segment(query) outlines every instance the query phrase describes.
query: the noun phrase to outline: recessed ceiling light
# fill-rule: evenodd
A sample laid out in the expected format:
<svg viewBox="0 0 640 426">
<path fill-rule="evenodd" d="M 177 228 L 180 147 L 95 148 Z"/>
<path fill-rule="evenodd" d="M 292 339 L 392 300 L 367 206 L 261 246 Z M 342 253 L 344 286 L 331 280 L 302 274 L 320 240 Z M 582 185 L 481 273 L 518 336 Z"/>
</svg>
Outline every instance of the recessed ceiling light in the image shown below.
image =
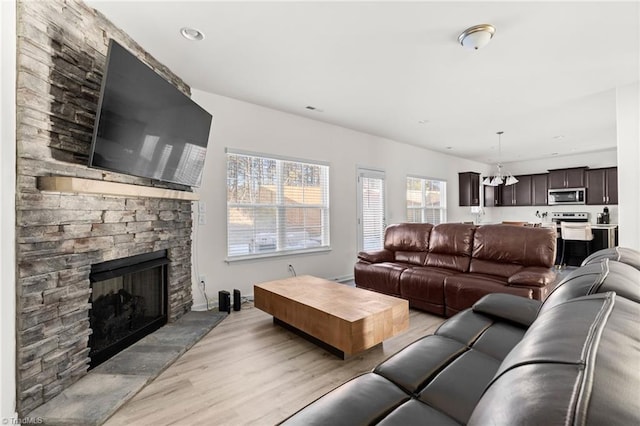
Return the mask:
<svg viewBox="0 0 640 426">
<path fill-rule="evenodd" d="M 562 139 L 566 136 L 563 135 L 557 135 L 552 138 L 554 139 L 558 139 L 556 140 Z"/>
<path fill-rule="evenodd" d="M 323 110 L 313 106 L 309 105 L 308 104 L 305 108 L 305 109 L 316 112 L 323 112 Z"/>
<path fill-rule="evenodd" d="M 454 148 L 451 146 L 446 146 L 445 148 L 448 150 L 452 150 Z"/>
<path fill-rule="evenodd" d="M 205 38 L 204 33 L 197 29 L 189 27 L 184 27 L 180 29 L 180 34 L 185 38 L 189 40 L 195 41 L 199 41 L 204 39 Z"/>
<path fill-rule="evenodd" d="M 558 154 L 558 152 L 555 152 L 551 153 L 551 156 L 557 156 Z"/>
<path fill-rule="evenodd" d="M 425 124 L 429 122 L 429 121 L 425 119 L 422 119 L 417 122 L 420 124 Z"/>
</svg>

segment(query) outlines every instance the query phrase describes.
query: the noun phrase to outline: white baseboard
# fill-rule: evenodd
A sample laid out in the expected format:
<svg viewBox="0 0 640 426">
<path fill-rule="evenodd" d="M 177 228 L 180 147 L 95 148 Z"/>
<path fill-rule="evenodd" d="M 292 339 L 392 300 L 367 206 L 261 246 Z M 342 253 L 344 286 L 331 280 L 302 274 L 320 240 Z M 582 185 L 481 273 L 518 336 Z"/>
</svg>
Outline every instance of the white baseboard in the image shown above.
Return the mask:
<svg viewBox="0 0 640 426">
<path fill-rule="evenodd" d="M 333 281 L 340 282 L 338 283 L 343 283 L 348 281 L 352 281 L 354 278 L 354 276 L 353 275 L 344 275 L 346 276 L 335 277 L 334 276 Z"/>
</svg>

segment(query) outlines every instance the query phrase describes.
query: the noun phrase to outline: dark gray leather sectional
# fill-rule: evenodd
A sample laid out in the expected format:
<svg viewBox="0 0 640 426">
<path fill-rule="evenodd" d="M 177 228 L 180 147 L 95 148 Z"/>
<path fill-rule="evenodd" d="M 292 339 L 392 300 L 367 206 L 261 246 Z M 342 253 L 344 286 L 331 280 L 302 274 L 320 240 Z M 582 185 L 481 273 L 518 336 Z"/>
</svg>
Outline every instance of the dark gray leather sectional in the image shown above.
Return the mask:
<svg viewBox="0 0 640 426">
<path fill-rule="evenodd" d="M 594 255 L 559 283 L 543 302 L 507 294 L 491 294 L 444 322 L 435 333 L 418 340 L 380 364 L 371 372 L 358 376 L 325 395 L 285 420 L 284 425 L 460 425 L 525 425 L 577 424 L 584 425 L 618 424 L 623 425 L 640 424 L 640 314 L 640 271 L 631 265 L 640 265 L 640 253 L 625 250 L 626 258 L 616 257 L 614 253 Z"/>
</svg>

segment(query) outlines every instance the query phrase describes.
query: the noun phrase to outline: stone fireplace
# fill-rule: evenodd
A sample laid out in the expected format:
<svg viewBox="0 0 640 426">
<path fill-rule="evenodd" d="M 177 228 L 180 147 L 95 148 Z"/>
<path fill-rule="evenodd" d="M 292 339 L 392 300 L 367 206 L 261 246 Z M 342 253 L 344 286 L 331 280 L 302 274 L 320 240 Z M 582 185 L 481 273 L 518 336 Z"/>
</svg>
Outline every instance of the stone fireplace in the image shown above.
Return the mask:
<svg viewBox="0 0 640 426">
<path fill-rule="evenodd" d="M 145 316 L 163 316 L 171 323 L 191 309 L 191 247 L 192 213 L 190 200 L 40 190 L 39 179 L 48 176 L 67 176 L 102 182 L 115 182 L 146 187 L 154 186 L 179 191 L 192 191 L 188 186 L 160 185 L 151 180 L 91 169 L 86 166 L 109 37 L 116 39 L 186 94 L 190 93 L 189 87 L 100 14 L 79 0 L 50 0 L 45 2 L 17 1 L 17 134 L 16 243 L 17 265 L 17 318 L 16 322 L 17 408 L 21 416 L 54 397 L 87 373 L 93 353 L 92 344 L 110 346 L 100 339 L 115 337 L 124 328 L 135 328 Z M 118 281 L 96 266 L 125 258 L 151 256 L 162 252 L 162 265 L 156 274 L 162 275 L 166 287 L 160 296 L 152 296 L 138 285 Z M 129 324 L 122 318 L 103 321 L 98 332 L 91 327 L 90 316 L 97 310 L 126 312 L 131 319 Z M 165 312 L 158 315 L 155 297 L 159 298 Z M 100 290 L 91 283 L 108 281 Z"/>
</svg>

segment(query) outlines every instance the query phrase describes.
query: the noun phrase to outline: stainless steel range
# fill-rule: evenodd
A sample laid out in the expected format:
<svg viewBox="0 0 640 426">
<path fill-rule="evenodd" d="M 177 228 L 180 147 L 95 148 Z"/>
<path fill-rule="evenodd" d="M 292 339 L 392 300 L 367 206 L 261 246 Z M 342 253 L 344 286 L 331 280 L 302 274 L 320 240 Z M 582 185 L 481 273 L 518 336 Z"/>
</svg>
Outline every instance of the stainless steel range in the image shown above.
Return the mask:
<svg viewBox="0 0 640 426">
<path fill-rule="evenodd" d="M 557 237 L 558 247 L 560 247 L 560 242 L 562 241 L 561 234 L 561 222 L 590 222 L 590 214 L 587 212 L 551 212 L 551 221 L 556 224 L 557 233 Z M 558 249 L 557 252 L 556 265 L 561 265 L 563 262 L 561 250 Z M 573 262 L 572 265 L 579 265 L 582 260 L 588 255 L 588 249 L 586 254 Z"/>
<path fill-rule="evenodd" d="M 561 222 L 590 222 L 590 214 L 587 212 L 552 212 L 551 220 L 559 226 Z"/>
</svg>

